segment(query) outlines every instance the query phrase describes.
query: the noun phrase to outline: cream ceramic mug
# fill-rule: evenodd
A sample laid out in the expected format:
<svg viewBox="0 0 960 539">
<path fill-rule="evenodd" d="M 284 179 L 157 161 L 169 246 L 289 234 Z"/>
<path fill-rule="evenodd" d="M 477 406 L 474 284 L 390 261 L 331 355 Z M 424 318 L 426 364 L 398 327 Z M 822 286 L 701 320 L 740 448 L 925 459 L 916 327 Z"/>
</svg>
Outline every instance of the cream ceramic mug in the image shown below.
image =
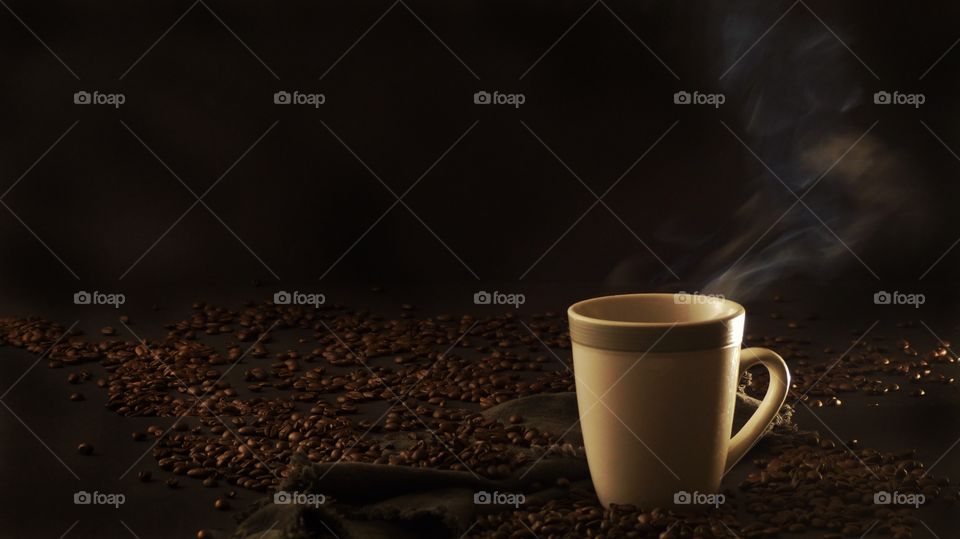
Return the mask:
<svg viewBox="0 0 960 539">
<path fill-rule="evenodd" d="M 602 504 L 632 504 L 646 509 L 706 499 L 718 491 L 722 476 L 756 443 L 784 403 L 790 381 L 787 367 L 781 356 L 765 348 L 740 349 L 746 312 L 740 304 L 718 297 L 688 294 L 631 294 L 596 298 L 578 302 L 568 309 L 578 406 L 586 454 L 594 487 Z M 771 382 L 760 406 L 737 434 L 731 435 L 738 380 L 745 370 L 759 362 L 769 370 Z"/>
</svg>

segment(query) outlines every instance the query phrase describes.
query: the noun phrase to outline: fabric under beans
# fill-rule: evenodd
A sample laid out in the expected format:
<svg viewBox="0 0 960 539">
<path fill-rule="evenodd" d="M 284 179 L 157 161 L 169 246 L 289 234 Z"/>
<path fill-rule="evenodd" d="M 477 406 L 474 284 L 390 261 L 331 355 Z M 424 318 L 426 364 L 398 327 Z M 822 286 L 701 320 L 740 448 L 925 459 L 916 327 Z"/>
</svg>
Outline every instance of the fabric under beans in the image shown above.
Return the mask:
<svg viewBox="0 0 960 539">
<path fill-rule="evenodd" d="M 523 493 L 525 504 L 540 504 L 569 495 L 571 489 L 592 489 L 583 450 L 575 393 L 557 393 L 532 396 L 506 402 L 482 412 L 485 417 L 509 423 L 519 424 L 553 434 L 558 440 L 559 448 L 516 448 L 511 450 L 529 452 L 531 465 L 504 479 L 487 479 L 472 472 L 348 462 L 312 463 L 302 457 L 295 457 L 288 475 L 273 496 L 259 500 L 246 511 L 246 517 L 233 534 L 234 539 L 304 539 L 328 536 L 344 539 L 373 538 L 461 537 L 484 514 L 515 509 L 508 503 L 474 503 L 477 493 Z M 760 401 L 738 392 L 733 431 L 740 428 L 758 407 Z M 793 430 L 791 409 L 786 405 L 770 427 L 779 431 Z M 279 501 L 307 502 L 303 503 L 275 503 Z M 394 443 L 404 443 L 398 436 Z"/>
</svg>

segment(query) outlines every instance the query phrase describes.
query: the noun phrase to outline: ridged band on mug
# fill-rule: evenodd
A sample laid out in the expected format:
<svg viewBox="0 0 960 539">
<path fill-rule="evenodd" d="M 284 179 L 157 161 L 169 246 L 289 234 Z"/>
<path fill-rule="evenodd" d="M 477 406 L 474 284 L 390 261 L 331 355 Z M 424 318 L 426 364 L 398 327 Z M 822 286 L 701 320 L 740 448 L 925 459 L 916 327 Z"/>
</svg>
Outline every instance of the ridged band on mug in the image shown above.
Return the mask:
<svg viewBox="0 0 960 539">
<path fill-rule="evenodd" d="M 683 352 L 721 348 L 733 345 L 740 345 L 743 333 L 745 314 L 742 308 L 737 304 L 730 302 L 736 308 L 728 315 L 715 319 L 699 321 L 687 321 L 679 320 L 675 323 L 637 323 L 621 322 L 591 318 L 575 312 L 576 304 L 569 309 L 569 327 L 571 340 L 578 344 L 595 348 L 611 350 L 659 353 L 670 352 Z"/>
</svg>

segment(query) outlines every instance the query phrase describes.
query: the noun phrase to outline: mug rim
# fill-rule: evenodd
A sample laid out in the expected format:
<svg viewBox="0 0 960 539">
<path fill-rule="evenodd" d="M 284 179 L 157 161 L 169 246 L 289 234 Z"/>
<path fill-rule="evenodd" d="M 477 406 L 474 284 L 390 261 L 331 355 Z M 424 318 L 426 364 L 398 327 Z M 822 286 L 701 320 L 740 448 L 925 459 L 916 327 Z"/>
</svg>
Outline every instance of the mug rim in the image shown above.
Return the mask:
<svg viewBox="0 0 960 539">
<path fill-rule="evenodd" d="M 585 315 L 575 310 L 590 304 L 604 302 L 617 299 L 638 298 L 656 298 L 667 299 L 682 293 L 633 293 L 631 294 L 616 294 L 591 298 L 576 302 L 568 308 L 568 316 L 580 322 L 604 326 L 649 328 L 679 326 L 687 327 L 720 323 L 726 323 L 738 316 L 745 315 L 746 311 L 742 305 L 726 298 L 712 297 L 715 301 L 719 301 L 733 307 L 733 311 L 723 316 L 701 320 L 666 322 L 635 322 L 598 318 Z M 687 294 L 692 296 L 697 295 L 705 297 L 711 297 L 698 294 Z"/>
<path fill-rule="evenodd" d="M 724 303 L 728 311 L 719 316 L 700 320 L 686 320 L 655 322 L 646 322 L 605 319 L 587 315 L 580 312 L 585 306 L 615 300 L 643 299 L 664 301 L 676 297 L 676 294 L 662 293 L 639 293 L 602 296 L 580 301 L 567 308 L 571 341 L 576 344 L 601 349 L 637 352 L 682 352 L 721 348 L 741 344 L 746 310 L 741 304 L 724 298 L 713 298 Z"/>
</svg>

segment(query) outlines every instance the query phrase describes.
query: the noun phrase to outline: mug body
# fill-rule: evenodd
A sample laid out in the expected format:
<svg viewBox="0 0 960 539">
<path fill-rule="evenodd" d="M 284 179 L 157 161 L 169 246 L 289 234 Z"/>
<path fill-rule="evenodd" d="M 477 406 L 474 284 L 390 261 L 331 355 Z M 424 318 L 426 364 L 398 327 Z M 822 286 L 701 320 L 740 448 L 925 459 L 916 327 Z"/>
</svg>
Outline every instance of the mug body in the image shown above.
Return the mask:
<svg viewBox="0 0 960 539">
<path fill-rule="evenodd" d="M 595 490 L 602 504 L 631 504 L 644 508 L 669 506 L 680 492 L 716 493 L 725 467 L 732 427 L 744 311 L 738 304 L 724 300 L 699 303 L 678 303 L 674 294 L 637 294 L 588 300 L 570 307 L 571 334 L 578 405 L 586 454 Z"/>
</svg>

